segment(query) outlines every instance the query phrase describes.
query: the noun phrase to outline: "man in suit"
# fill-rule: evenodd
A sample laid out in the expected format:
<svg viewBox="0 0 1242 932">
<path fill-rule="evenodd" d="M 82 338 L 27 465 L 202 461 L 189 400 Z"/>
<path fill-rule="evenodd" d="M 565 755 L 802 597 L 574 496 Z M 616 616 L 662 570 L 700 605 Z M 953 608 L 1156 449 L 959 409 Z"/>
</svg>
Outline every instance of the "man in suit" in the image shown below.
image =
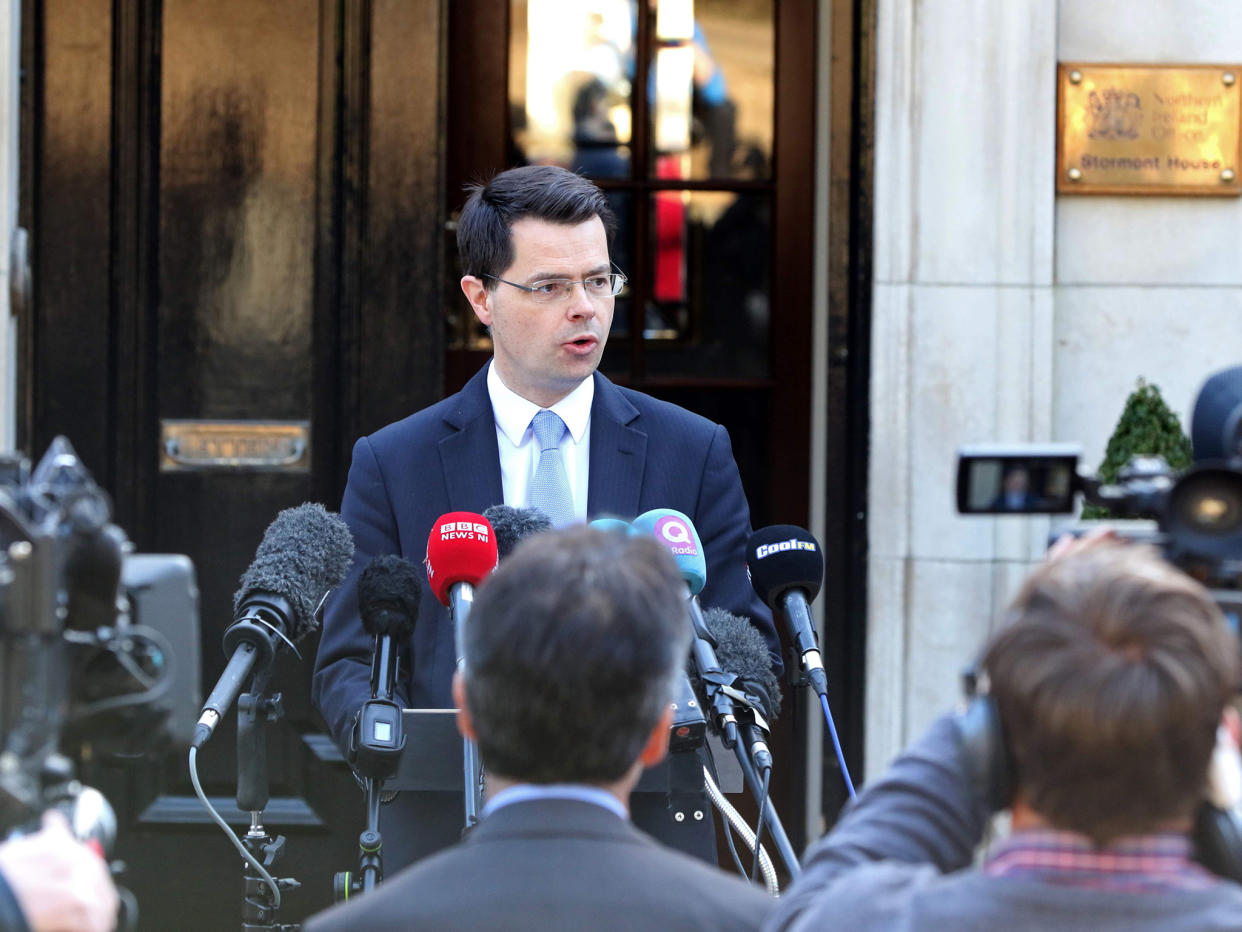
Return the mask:
<svg viewBox="0 0 1242 932">
<path fill-rule="evenodd" d="M 372 643 L 358 620 L 355 586 L 360 571 L 375 555 L 393 553 L 421 562 L 433 522 L 449 511 L 480 512 L 495 504 L 544 507 L 560 524 L 607 515 L 629 519 L 652 508 L 672 508 L 689 515 L 701 537 L 709 571 L 701 602 L 751 618 L 765 637 L 778 673 L 781 649 L 769 612 L 753 592 L 744 567 L 744 549 L 751 530 L 748 508 L 725 428 L 673 405 L 615 385 L 596 371 L 609 333 L 616 293 L 625 281 L 611 266 L 609 248 L 615 220 L 605 195 L 592 182 L 554 166 L 526 166 L 501 173 L 471 193 L 458 224 L 462 292 L 491 334 L 495 357 L 458 393 L 356 442 L 341 510 L 356 543 L 354 571 L 328 605 L 313 681 L 313 698 L 339 746 L 346 749 L 355 714 L 368 697 Z M 399 700 L 408 707 L 450 708 L 450 685 L 455 665 L 454 636 L 447 612 L 425 588 L 412 638 L 402 653 Z M 533 426 L 535 416 L 550 411 L 563 435 L 551 444 L 559 492 L 549 500 L 539 465 L 544 456 Z M 402 863 L 444 844 L 412 842 L 416 848 L 406 854 L 386 845 L 390 863 Z M 423 836 L 439 835 L 423 813 Z M 403 821 L 386 809 L 390 826 Z M 385 828 L 386 842 L 400 840 Z"/>
<path fill-rule="evenodd" d="M 392 876 L 379 888 L 310 920 L 306 932 L 345 930 L 508 930 L 757 929 L 775 901 L 741 880 L 660 845 L 633 828 L 627 818 L 628 798 L 643 768 L 661 760 L 667 749 L 672 718 L 670 701 L 689 646 L 682 583 L 670 554 L 652 539 L 580 526 L 531 537 L 479 587 L 465 630 L 465 671 L 453 680 L 460 731 L 477 742 L 487 773 L 487 801 L 481 821 L 465 842 Z"/>
</svg>

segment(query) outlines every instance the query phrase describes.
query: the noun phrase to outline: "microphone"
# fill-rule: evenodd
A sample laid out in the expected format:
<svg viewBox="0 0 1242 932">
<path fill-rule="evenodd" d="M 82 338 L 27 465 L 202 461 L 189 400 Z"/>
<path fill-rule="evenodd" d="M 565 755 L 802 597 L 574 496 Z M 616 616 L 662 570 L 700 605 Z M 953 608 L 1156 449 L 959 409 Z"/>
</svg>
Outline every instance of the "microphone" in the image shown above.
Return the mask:
<svg viewBox="0 0 1242 932">
<path fill-rule="evenodd" d="M 593 520 L 589 523 L 592 528 L 607 532 L 618 532 L 626 534 L 633 533 L 633 529 L 630 523 L 618 518 L 612 517 L 601 517 Z"/>
<path fill-rule="evenodd" d="M 1191 436 L 1194 461 L 1228 460 L 1242 455 L 1242 366 L 1235 366 L 1216 373 L 1206 380 L 1196 397 L 1192 413 Z"/>
<path fill-rule="evenodd" d="M 428 540 L 425 562 L 430 587 L 439 602 L 449 608 L 454 623 L 457 661 L 459 669 L 464 659 L 464 627 L 473 599 L 474 588 L 496 567 L 498 560 L 497 540 L 493 527 L 483 515 L 467 512 L 451 512 L 440 517 L 434 525 Z"/>
<path fill-rule="evenodd" d="M 326 511 L 321 505 L 309 503 L 281 511 L 265 531 L 253 562 L 244 573 L 234 599 L 234 623 L 224 632 L 224 649 L 231 659 L 205 704 L 191 743 L 193 748 L 201 747 L 210 737 L 224 712 L 230 707 L 256 665 L 269 666 L 282 643 L 292 646 L 317 627 L 316 611 L 330 589 L 342 582 L 349 569 L 354 549 L 352 535 L 340 516 Z"/>
<path fill-rule="evenodd" d="M 521 541 L 532 535 L 552 529 L 553 525 L 549 517 L 538 508 L 515 508 L 509 505 L 499 504 L 491 506 L 484 510 L 483 515 L 492 525 L 495 535 L 498 560 L 504 560 Z"/>
<path fill-rule="evenodd" d="M 375 638 L 371 678 L 371 699 L 361 708 L 354 730 L 351 734 L 350 761 L 362 776 L 384 779 L 395 774 L 405 739 L 402 729 L 402 709 L 393 699 L 398 670 L 400 645 L 409 640 L 415 626 L 421 595 L 417 569 L 396 554 L 375 557 L 361 575 L 357 589 L 361 623 L 365 631 Z"/>
<path fill-rule="evenodd" d="M 706 696 L 705 708 L 710 708 L 715 718 L 716 731 L 724 734 L 727 742 L 735 738 L 736 722 L 732 699 L 724 690 L 733 685 L 734 677 L 723 672 L 716 654 L 714 638 L 704 622 L 697 596 L 706 583 L 706 563 L 701 544 L 693 524 L 686 515 L 671 509 L 654 509 L 637 517 L 631 525 L 635 533 L 651 534 L 672 553 L 688 592 L 687 608 L 692 628 L 691 659 Z"/>
<path fill-rule="evenodd" d="M 827 698 L 827 679 L 809 606 L 819 592 L 824 575 L 824 557 L 818 542 L 810 533 L 799 527 L 788 525 L 776 525 L 752 533 L 747 546 L 747 568 L 755 591 L 775 612 L 782 610 L 790 635 L 800 656 L 804 674 L 817 694 Z"/>
<path fill-rule="evenodd" d="M 763 636 L 747 621 L 721 608 L 709 608 L 704 613 L 704 623 L 715 639 L 718 659 L 722 669 L 735 677 L 735 684 L 727 689 L 737 702 L 735 709 L 741 732 L 749 747 L 752 758 L 761 771 L 772 769 L 772 756 L 766 740 L 770 732 L 769 722 L 778 716 L 782 697 L 778 680 L 771 667 L 769 653 Z"/>
</svg>

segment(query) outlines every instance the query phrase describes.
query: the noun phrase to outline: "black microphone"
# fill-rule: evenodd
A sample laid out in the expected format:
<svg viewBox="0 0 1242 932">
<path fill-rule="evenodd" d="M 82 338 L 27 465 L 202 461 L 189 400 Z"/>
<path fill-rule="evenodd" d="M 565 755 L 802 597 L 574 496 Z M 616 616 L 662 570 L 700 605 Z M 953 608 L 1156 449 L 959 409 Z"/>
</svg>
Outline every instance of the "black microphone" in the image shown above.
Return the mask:
<svg viewBox="0 0 1242 932">
<path fill-rule="evenodd" d="M 549 517 L 539 508 L 517 508 L 503 504 L 489 506 L 482 514 L 491 523 L 496 539 L 498 559 L 503 560 L 510 554 L 519 543 L 529 536 L 550 530 L 554 527 Z"/>
<path fill-rule="evenodd" d="M 363 705 L 350 738 L 349 761 L 361 775 L 384 780 L 395 774 L 405 742 L 402 725 L 402 708 L 393 699 L 397 680 L 400 648 L 412 636 L 421 598 L 419 574 L 413 565 L 396 555 L 382 555 L 373 559 L 361 575 L 358 585 L 359 613 L 363 629 L 375 639 L 371 678 L 371 700 Z"/>
<path fill-rule="evenodd" d="M 1242 455 L 1242 366 L 1235 366 L 1216 373 L 1207 379 L 1196 396 L 1191 421 L 1191 434 L 1193 454 L 1196 463 L 1215 460 L 1228 460 Z"/>
<path fill-rule="evenodd" d="M 192 747 L 201 747 L 210 737 L 224 712 L 232 705 L 256 665 L 269 666 L 282 644 L 293 645 L 317 627 L 316 611 L 330 589 L 341 583 L 348 572 L 354 549 L 352 535 L 340 516 L 326 511 L 321 505 L 309 503 L 281 511 L 265 532 L 254 560 L 241 578 L 241 584 L 234 598 L 234 622 L 224 633 L 224 649 L 231 659 L 205 704 L 192 741 Z"/>
<path fill-rule="evenodd" d="M 770 730 L 769 722 L 778 716 L 782 697 L 778 680 L 771 667 L 770 657 L 764 638 L 751 623 L 723 609 L 710 607 L 703 614 L 705 624 L 716 643 L 716 653 L 720 667 L 735 679 L 733 685 L 725 689 L 735 701 L 734 707 L 740 731 L 758 768 L 762 771 L 772 769 L 772 756 L 766 740 Z"/>
<path fill-rule="evenodd" d="M 767 527 L 753 533 L 747 545 L 747 567 L 755 592 L 776 612 L 783 613 L 792 639 L 800 656 L 804 673 L 817 695 L 827 697 L 827 680 L 809 606 L 819 592 L 824 575 L 824 557 L 819 544 L 810 533 L 796 526 L 779 525 Z"/>
</svg>

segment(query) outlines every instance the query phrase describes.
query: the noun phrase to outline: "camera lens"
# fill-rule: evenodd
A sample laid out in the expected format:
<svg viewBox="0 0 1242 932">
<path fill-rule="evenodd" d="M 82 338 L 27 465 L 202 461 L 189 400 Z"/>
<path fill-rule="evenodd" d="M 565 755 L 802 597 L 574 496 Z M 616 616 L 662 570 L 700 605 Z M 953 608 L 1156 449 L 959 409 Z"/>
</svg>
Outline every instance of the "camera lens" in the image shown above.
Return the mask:
<svg viewBox="0 0 1242 932">
<path fill-rule="evenodd" d="M 1242 516 L 1242 501 L 1236 488 L 1217 487 L 1200 490 L 1185 502 L 1187 522 L 1206 532 L 1213 531 L 1220 533 L 1227 533 L 1237 527 Z"/>
</svg>

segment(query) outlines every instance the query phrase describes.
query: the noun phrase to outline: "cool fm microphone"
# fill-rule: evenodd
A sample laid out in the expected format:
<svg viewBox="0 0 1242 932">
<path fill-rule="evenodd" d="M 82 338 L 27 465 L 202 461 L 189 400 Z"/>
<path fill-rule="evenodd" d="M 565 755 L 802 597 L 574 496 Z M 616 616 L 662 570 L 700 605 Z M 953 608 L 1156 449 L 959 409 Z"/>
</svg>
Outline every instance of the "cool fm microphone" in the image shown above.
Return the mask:
<svg viewBox="0 0 1242 932">
<path fill-rule="evenodd" d="M 402 708 L 394 699 L 400 647 L 408 641 L 413 632 L 421 598 L 418 571 L 407 561 L 396 555 L 383 555 L 373 559 L 362 573 L 357 587 L 360 617 L 364 630 L 374 638 L 371 684 L 371 699 L 360 710 L 355 730 L 351 733 L 350 762 L 360 775 L 383 780 L 396 773 L 405 740 L 402 728 Z"/>
<path fill-rule="evenodd" d="M 252 670 L 269 666 L 283 643 L 292 646 L 317 627 L 316 611 L 330 589 L 338 585 L 347 575 L 354 550 L 352 535 L 342 519 L 317 504 L 308 503 L 281 511 L 265 532 L 253 562 L 244 573 L 234 599 L 235 621 L 224 633 L 224 649 L 231 659 L 207 700 L 193 736 L 192 747 L 201 747 L 210 737 L 224 712 L 231 706 Z"/>
<path fill-rule="evenodd" d="M 796 526 L 780 525 L 767 527 L 753 533 L 747 545 L 747 567 L 754 589 L 763 601 L 776 613 L 784 615 L 790 636 L 800 656 L 804 674 L 817 694 L 822 697 L 827 696 L 827 680 L 809 606 L 819 592 L 824 575 L 824 557 L 819 544 L 810 533 Z"/>
<path fill-rule="evenodd" d="M 464 661 L 464 628 L 473 600 L 474 588 L 496 568 L 498 560 L 497 540 L 493 527 L 483 515 L 467 512 L 451 512 L 440 517 L 435 524 L 428 539 L 425 564 L 431 590 L 441 604 L 449 608 L 454 625 L 457 664 L 459 669 Z"/>
</svg>

